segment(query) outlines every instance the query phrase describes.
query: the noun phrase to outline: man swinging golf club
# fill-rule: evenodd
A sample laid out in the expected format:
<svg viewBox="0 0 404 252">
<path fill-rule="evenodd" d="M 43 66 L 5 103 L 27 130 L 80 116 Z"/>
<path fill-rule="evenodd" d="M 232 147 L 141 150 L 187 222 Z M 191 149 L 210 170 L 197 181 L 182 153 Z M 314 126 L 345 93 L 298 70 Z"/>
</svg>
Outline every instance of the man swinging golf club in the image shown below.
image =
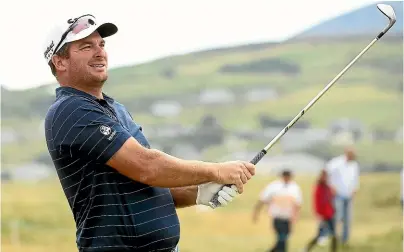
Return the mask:
<svg viewBox="0 0 404 252">
<path fill-rule="evenodd" d="M 218 193 L 221 206 L 228 204 L 237 194 L 243 192 L 243 186 L 255 173 L 255 166 L 247 162 L 238 161 L 218 163 L 212 163 L 180 159 L 151 148 L 140 126 L 123 105 L 102 91 L 104 83 L 107 79 L 108 58 L 105 48 L 105 38 L 118 32 L 117 26 L 111 23 L 99 23 L 94 16 L 88 14 L 68 20 L 55 28 L 46 42 L 43 56 L 60 85 L 56 90 L 56 99 L 47 112 L 45 122 L 46 141 L 49 153 L 54 163 L 61 185 L 73 214 L 77 230 L 76 241 L 79 252 L 102 252 L 125 251 L 148 252 L 152 251 L 167 252 L 178 251 L 178 244 L 180 237 L 180 225 L 175 208 L 191 206 L 196 204 L 207 205 L 214 195 Z M 236 186 L 221 187 L 225 184 L 232 184 Z"/>
</svg>

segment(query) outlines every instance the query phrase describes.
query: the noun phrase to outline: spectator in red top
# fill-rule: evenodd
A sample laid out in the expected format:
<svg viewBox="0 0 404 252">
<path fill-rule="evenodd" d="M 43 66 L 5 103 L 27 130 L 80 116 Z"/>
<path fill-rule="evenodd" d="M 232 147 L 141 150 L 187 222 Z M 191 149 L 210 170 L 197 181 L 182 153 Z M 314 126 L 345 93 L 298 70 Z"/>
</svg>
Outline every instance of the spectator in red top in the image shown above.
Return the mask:
<svg viewBox="0 0 404 252">
<path fill-rule="evenodd" d="M 307 246 L 304 251 L 310 251 L 317 243 L 321 233 L 324 228 L 328 228 L 329 234 L 332 236 L 331 249 L 332 252 L 336 252 L 337 248 L 337 243 L 335 229 L 335 212 L 333 204 L 334 197 L 334 193 L 331 188 L 328 184 L 327 179 L 327 172 L 324 170 L 322 170 L 314 191 L 313 197 L 314 209 L 317 217 L 320 223 L 318 232 L 316 236 L 311 240 Z"/>
</svg>

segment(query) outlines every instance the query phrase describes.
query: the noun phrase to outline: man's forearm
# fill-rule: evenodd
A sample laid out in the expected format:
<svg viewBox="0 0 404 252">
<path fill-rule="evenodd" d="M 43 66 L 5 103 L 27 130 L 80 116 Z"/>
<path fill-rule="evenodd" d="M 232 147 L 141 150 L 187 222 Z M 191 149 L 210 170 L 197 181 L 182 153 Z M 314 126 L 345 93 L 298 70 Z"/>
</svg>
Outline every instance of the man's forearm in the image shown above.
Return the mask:
<svg viewBox="0 0 404 252">
<path fill-rule="evenodd" d="M 198 191 L 197 186 L 185 186 L 187 187 L 182 187 L 170 188 L 171 193 L 176 207 L 179 208 L 187 207 L 191 206 L 196 205 L 197 191 Z"/>
<path fill-rule="evenodd" d="M 180 159 L 155 149 L 147 149 L 143 147 L 135 140 L 130 138 L 114 155 L 106 164 L 116 169 L 124 175 L 132 179 L 148 185 L 167 188 L 190 186 L 218 180 L 219 165 L 215 163 Z"/>
<path fill-rule="evenodd" d="M 300 206 L 296 206 L 294 210 L 292 220 L 293 222 L 297 221 L 297 220 L 299 217 L 301 207 Z"/>
<path fill-rule="evenodd" d="M 218 173 L 217 164 L 193 160 L 183 160 L 167 154 L 158 150 L 154 150 L 149 160 L 148 170 L 145 174 L 145 182 L 150 185 L 166 187 L 170 188 L 177 187 L 186 187 L 209 182 L 215 179 Z"/>
<path fill-rule="evenodd" d="M 257 221 L 260 213 L 261 209 L 263 206 L 264 204 L 262 203 L 264 202 L 258 201 L 255 206 L 253 212 L 253 222 Z"/>
</svg>

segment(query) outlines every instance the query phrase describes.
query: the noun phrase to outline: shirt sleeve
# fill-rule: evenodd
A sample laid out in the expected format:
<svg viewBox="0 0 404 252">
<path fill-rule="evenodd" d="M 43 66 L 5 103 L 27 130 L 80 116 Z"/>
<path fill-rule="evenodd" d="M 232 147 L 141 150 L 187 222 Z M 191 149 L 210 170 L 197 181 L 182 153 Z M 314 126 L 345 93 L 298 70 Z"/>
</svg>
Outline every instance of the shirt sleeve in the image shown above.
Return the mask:
<svg viewBox="0 0 404 252">
<path fill-rule="evenodd" d="M 335 187 L 335 178 L 334 173 L 336 165 L 336 158 L 334 158 L 327 162 L 325 170 L 327 174 L 328 179 L 327 179 L 329 184 L 334 187 Z"/>
<path fill-rule="evenodd" d="M 261 193 L 259 198 L 261 202 L 269 203 L 269 201 L 270 201 L 272 197 L 274 192 L 274 191 L 273 187 L 274 188 L 273 184 L 270 184 L 265 187 L 265 188 Z"/>
<path fill-rule="evenodd" d="M 355 190 L 359 190 L 360 184 L 360 170 L 359 165 L 357 162 L 355 165 L 355 182 L 354 186 Z"/>
<path fill-rule="evenodd" d="M 332 174 L 332 173 L 334 166 L 334 159 L 333 159 L 329 161 L 328 161 L 325 166 L 325 171 L 326 171 L 328 175 Z"/>
<path fill-rule="evenodd" d="M 69 154 L 72 156 L 77 156 L 95 161 L 101 163 L 106 163 L 121 147 L 131 135 L 116 119 L 112 119 L 107 113 L 103 111 L 102 106 L 79 98 L 71 98 L 62 103 L 59 109 L 55 114 L 52 127 L 52 133 L 55 145 L 55 149 L 65 154 Z M 72 99 L 76 99 L 73 101 L 68 101 Z"/>
<path fill-rule="evenodd" d="M 299 206 L 303 204 L 303 199 L 302 192 L 299 186 L 297 184 L 296 186 L 296 202 L 298 206 L 299 204 Z"/>
</svg>

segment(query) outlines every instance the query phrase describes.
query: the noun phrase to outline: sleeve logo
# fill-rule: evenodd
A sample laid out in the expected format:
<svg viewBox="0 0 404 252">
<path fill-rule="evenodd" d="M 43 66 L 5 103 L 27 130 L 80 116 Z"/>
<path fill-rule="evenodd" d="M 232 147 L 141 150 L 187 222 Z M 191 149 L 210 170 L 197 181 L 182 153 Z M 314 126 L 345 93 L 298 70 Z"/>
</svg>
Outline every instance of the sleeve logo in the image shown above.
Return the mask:
<svg viewBox="0 0 404 252">
<path fill-rule="evenodd" d="M 111 128 L 109 126 L 101 125 L 100 127 L 100 131 L 103 135 L 107 136 L 110 135 L 111 131 Z"/>
</svg>

